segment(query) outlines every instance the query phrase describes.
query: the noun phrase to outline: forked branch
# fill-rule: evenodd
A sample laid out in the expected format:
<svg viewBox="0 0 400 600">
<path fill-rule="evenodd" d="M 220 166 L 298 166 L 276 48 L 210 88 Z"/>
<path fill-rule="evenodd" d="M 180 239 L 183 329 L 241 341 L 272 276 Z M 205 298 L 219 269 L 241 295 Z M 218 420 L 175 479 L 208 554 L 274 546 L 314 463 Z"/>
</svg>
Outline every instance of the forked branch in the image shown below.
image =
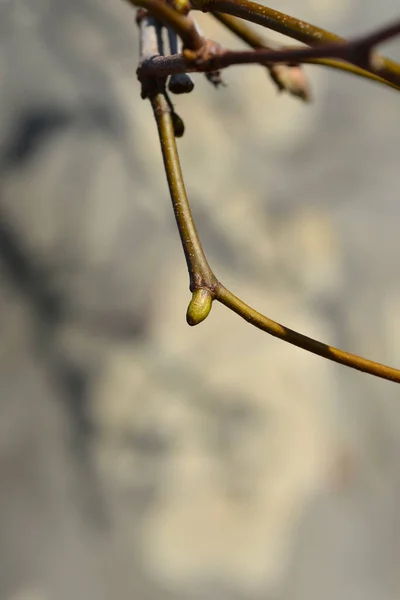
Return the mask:
<svg viewBox="0 0 400 600">
<path fill-rule="evenodd" d="M 187 52 L 167 57 L 151 58 L 143 62 L 138 70 L 138 78 L 164 76 L 187 72 L 207 72 L 240 64 L 258 64 L 271 65 L 285 63 L 319 62 L 324 61 L 326 65 L 368 77 L 400 90 L 400 65 L 375 53 L 373 48 L 378 44 L 400 33 L 400 21 L 358 39 L 348 41 L 332 33 L 249 0 L 192 0 L 191 6 L 206 12 L 224 13 L 257 23 L 275 31 L 282 33 L 311 46 L 311 48 L 295 47 L 272 49 L 264 44 L 252 43 L 253 51 L 232 51 L 221 48 L 218 44 L 202 37 L 194 25 L 193 20 L 175 10 L 162 0 L 129 0 L 131 4 L 145 8 L 162 22 L 175 29 L 182 39 Z"/>
<path fill-rule="evenodd" d="M 142 95 L 150 98 L 158 130 L 165 169 L 173 207 L 189 273 L 192 298 L 187 311 L 187 320 L 190 325 L 196 325 L 207 317 L 215 299 L 223 304 L 251 324 L 277 338 L 334 362 L 389 380 L 400 383 L 400 370 L 383 365 L 333 347 L 294 331 L 266 317 L 243 302 L 219 282 L 209 265 L 196 230 L 185 188 L 176 143 L 177 130 L 176 121 L 177 117 L 168 98 L 165 87 L 168 75 L 194 70 L 201 71 L 220 69 L 231 64 L 247 64 L 251 62 L 260 62 L 267 65 L 310 60 L 345 60 L 353 63 L 356 74 L 364 75 L 366 70 L 372 72 L 378 71 L 394 87 L 400 86 L 400 66 L 386 59 L 371 54 L 376 44 L 400 32 L 400 22 L 355 41 L 346 42 L 322 30 L 288 17 L 282 21 L 282 14 L 247 0 L 195 0 L 197 7 L 206 10 L 223 10 L 257 22 L 266 21 L 275 23 L 275 29 L 293 36 L 302 41 L 320 42 L 310 48 L 275 48 L 267 47 L 239 22 L 225 19 L 225 24 L 255 49 L 251 52 L 222 50 L 219 46 L 201 36 L 191 19 L 175 10 L 161 0 L 131 0 L 131 3 L 145 7 L 154 18 L 179 33 L 185 45 L 184 53 L 171 56 L 162 56 L 162 36 L 158 36 L 158 47 L 154 47 L 155 36 L 142 35 L 142 55 L 138 71 L 142 84 Z M 330 66 L 341 68 L 340 63 L 333 62 Z M 154 23 L 150 21 L 147 26 L 153 27 Z M 381 77 L 371 76 L 381 82 Z"/>
</svg>

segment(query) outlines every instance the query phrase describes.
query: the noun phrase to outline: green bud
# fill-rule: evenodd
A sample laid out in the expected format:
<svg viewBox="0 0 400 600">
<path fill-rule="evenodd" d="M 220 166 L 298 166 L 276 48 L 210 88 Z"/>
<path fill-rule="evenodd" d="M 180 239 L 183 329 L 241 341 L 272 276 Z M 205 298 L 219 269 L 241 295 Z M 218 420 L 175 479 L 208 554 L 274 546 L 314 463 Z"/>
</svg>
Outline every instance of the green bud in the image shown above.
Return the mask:
<svg viewBox="0 0 400 600">
<path fill-rule="evenodd" d="M 208 289 L 200 288 L 195 290 L 187 310 L 186 318 L 187 322 L 190 326 L 194 326 L 202 322 L 209 314 L 211 310 L 212 302 L 212 296 Z"/>
</svg>

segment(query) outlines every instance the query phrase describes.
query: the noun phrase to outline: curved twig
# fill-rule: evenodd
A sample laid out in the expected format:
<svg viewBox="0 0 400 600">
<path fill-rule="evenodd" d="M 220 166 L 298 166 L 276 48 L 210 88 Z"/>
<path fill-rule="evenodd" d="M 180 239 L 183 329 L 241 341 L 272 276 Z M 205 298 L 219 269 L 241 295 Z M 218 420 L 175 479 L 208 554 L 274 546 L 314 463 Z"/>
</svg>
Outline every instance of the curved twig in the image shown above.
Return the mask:
<svg viewBox="0 0 400 600">
<path fill-rule="evenodd" d="M 393 382 L 400 383 L 400 370 L 364 358 L 344 351 L 311 338 L 295 331 L 268 318 L 246 304 L 227 289 L 220 284 L 217 288 L 215 298 L 231 310 L 256 327 L 271 335 L 314 354 L 340 364 Z"/>
<path fill-rule="evenodd" d="M 185 188 L 173 129 L 173 125 L 169 106 L 161 92 L 151 99 L 158 130 L 166 173 L 172 202 L 190 277 L 190 286 L 193 296 L 188 308 L 187 318 L 189 325 L 196 325 L 207 317 L 211 309 L 212 300 L 217 300 L 251 324 L 277 338 L 334 362 L 395 382 L 400 384 L 400 370 L 395 369 L 343 351 L 298 333 L 272 320 L 253 309 L 235 296 L 217 280 L 208 263 L 201 245 L 193 220 Z"/>
<path fill-rule="evenodd" d="M 158 129 L 163 159 L 174 212 L 186 260 L 190 278 L 190 288 L 192 292 L 199 288 L 212 289 L 216 283 L 216 279 L 209 266 L 200 242 L 194 223 L 189 204 L 183 179 L 175 138 L 170 106 L 163 93 L 160 93 L 150 98 Z"/>
</svg>

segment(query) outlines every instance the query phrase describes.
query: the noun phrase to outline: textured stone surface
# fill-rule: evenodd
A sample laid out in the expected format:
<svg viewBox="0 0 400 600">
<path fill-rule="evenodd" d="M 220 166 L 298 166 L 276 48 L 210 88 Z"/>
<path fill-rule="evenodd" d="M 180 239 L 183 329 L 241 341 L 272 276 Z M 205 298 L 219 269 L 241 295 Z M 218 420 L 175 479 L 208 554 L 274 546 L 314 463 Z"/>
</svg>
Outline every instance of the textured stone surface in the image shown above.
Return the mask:
<svg viewBox="0 0 400 600">
<path fill-rule="evenodd" d="M 393 385 L 331 365 L 263 335 L 218 305 L 199 328 L 188 329 L 184 317 L 189 296 L 186 270 L 173 219 L 150 108 L 140 98 L 136 80 L 137 38 L 133 13 L 124 2 L 92 0 L 0 0 L 0 596 L 4 600 L 240 598 L 393 600 L 399 593 L 399 484 L 397 458 L 400 447 L 398 389 Z M 247 301 L 287 325 L 337 345 L 392 364 L 400 364 L 398 197 L 399 97 L 391 91 L 319 69 L 311 71 L 316 100 L 310 108 L 276 93 L 260 68 L 227 70 L 228 87 L 215 92 L 202 77 L 196 77 L 196 93 L 175 101 L 188 129 L 179 146 L 190 198 L 207 254 L 221 279 Z M 360 32 L 397 14 L 391 1 L 374 2 L 283 0 L 276 7 L 342 33 Z M 202 28 L 232 46 L 233 39 L 203 15 Z M 400 45 L 391 44 L 390 51 L 400 59 Z M 156 296 L 162 288 L 164 301 L 160 307 Z"/>
</svg>

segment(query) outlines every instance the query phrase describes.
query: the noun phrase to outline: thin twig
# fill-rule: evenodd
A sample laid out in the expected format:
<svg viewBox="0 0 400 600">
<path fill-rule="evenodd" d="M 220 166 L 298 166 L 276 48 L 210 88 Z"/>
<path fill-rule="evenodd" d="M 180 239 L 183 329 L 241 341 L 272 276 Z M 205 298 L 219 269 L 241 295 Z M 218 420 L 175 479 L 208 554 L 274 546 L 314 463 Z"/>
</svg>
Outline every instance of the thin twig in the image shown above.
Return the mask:
<svg viewBox="0 0 400 600">
<path fill-rule="evenodd" d="M 276 50 L 282 49 L 283 46 L 271 40 L 267 40 L 254 28 L 248 25 L 241 19 L 230 15 L 219 13 L 213 13 L 211 15 L 219 21 L 233 33 L 248 45 L 254 49 L 261 48 Z M 308 64 L 319 65 L 337 70 L 341 70 L 357 76 L 369 79 L 386 85 L 395 89 L 400 89 L 399 87 L 374 74 L 347 63 L 331 59 L 323 59 L 309 59 L 304 63 Z M 285 87 L 292 93 L 292 85 L 296 96 L 297 82 L 296 73 L 293 74 L 294 67 L 289 67 L 285 65 L 275 65 L 269 68 L 273 78 L 277 68 L 281 70 L 278 74 L 279 81 L 284 80 L 287 76 L 289 88 Z M 301 88 L 305 85 L 300 82 Z"/>
<path fill-rule="evenodd" d="M 191 292 L 202 287 L 212 289 L 217 282 L 209 266 L 200 242 L 193 220 L 187 196 L 182 173 L 174 133 L 170 107 L 162 93 L 151 98 L 151 102 L 158 129 L 164 164 L 176 220 L 187 263 L 190 279 L 190 286 Z"/>
<path fill-rule="evenodd" d="M 266 317 L 243 302 L 222 285 L 216 288 L 215 299 L 217 300 L 251 324 L 265 332 L 290 344 L 329 360 L 343 365 L 396 383 L 400 383 L 400 370 L 378 363 L 328 345 L 299 333 Z"/>
</svg>

